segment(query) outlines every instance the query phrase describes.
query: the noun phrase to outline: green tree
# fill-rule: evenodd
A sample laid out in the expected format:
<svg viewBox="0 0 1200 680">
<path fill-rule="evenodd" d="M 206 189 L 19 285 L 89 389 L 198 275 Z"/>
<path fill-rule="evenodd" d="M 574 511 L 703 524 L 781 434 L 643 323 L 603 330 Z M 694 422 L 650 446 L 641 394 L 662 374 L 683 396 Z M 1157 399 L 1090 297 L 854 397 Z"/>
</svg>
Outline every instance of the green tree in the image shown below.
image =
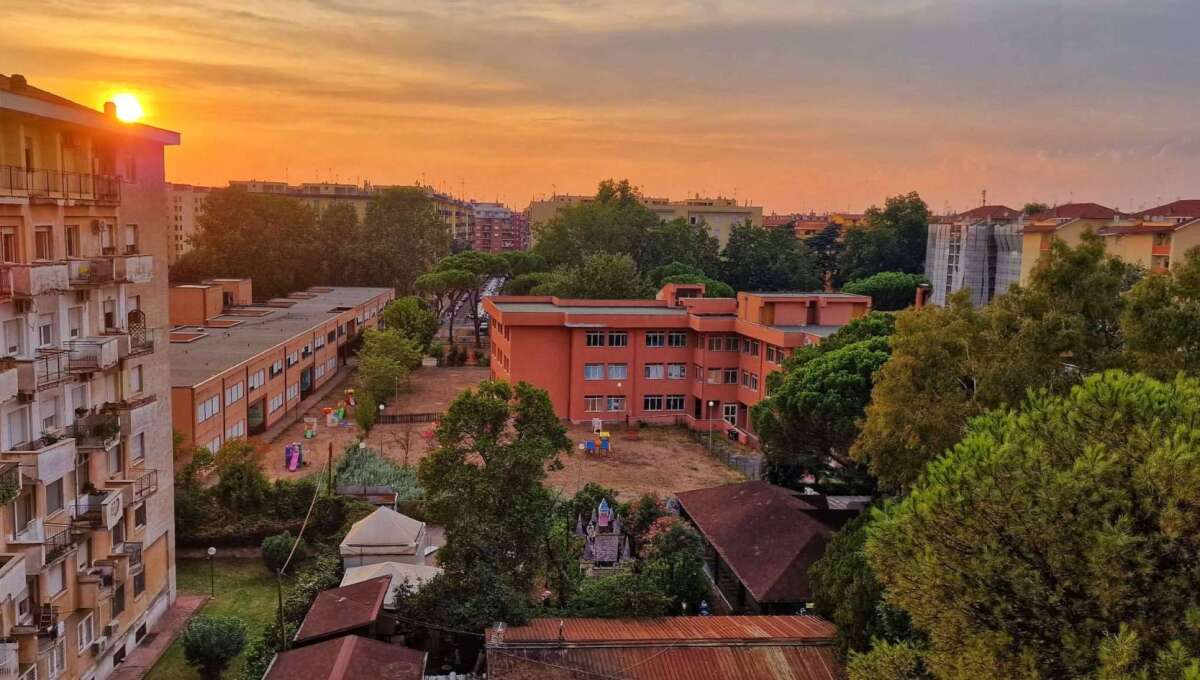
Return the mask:
<svg viewBox="0 0 1200 680">
<path fill-rule="evenodd" d="M 360 356 L 365 355 L 380 356 L 399 363 L 403 368 L 411 370 L 421 365 L 422 349 L 417 340 L 398 331 L 389 328 L 384 330 L 374 329 L 368 329 L 363 335 L 363 342 L 359 352 Z"/>
<path fill-rule="evenodd" d="M 651 284 L 656 287 L 661 287 L 665 278 L 678 276 L 701 277 L 706 277 L 705 271 L 697 267 L 677 261 L 672 261 L 670 263 L 659 265 L 651 269 L 647 273 L 647 277 Z"/>
<path fill-rule="evenodd" d="M 695 612 L 699 610 L 699 603 L 710 595 L 704 570 L 704 541 L 693 527 L 674 515 L 660 517 L 651 527 L 641 551 L 641 563 L 638 568 L 658 581 L 661 590 L 670 600 L 670 613 Z"/>
<path fill-rule="evenodd" d="M 619 181 L 608 180 L 601 182 L 594 200 L 568 207 L 546 222 L 534 227 L 536 237 L 533 252 L 542 257 L 550 267 L 582 265 L 588 255 L 600 253 L 613 255 L 641 253 L 646 246 L 651 230 L 659 225 L 660 219 L 642 203 L 640 193 L 626 180 Z"/>
<path fill-rule="evenodd" d="M 472 321 L 476 348 L 481 346 L 481 331 L 482 316 L 478 312 L 479 306 L 486 288 L 492 280 L 504 277 L 508 272 L 509 263 L 506 258 L 488 253 L 466 251 L 443 259 L 437 264 L 435 271 L 457 273 L 453 276 L 465 284 L 466 278 L 457 272 L 468 272 L 471 277 L 471 284 L 463 288 L 463 303 L 467 308 L 469 317 Z"/>
<path fill-rule="evenodd" d="M 387 329 L 394 330 L 414 340 L 423 352 L 427 351 L 440 325 L 439 317 L 420 297 L 408 296 L 395 299 L 385 307 L 382 313 L 382 322 Z"/>
<path fill-rule="evenodd" d="M 817 266 L 816 259 L 803 242 L 796 239 L 793 230 L 787 227 L 773 228 L 756 227 L 747 221 L 733 227 L 728 241 L 722 254 L 724 268 L 721 278 L 737 291 L 804 290 L 815 290 L 821 288 L 821 276 Z"/>
<path fill-rule="evenodd" d="M 547 271 L 549 267 L 544 258 L 534 252 L 526 251 L 509 251 L 500 253 L 500 257 L 505 261 L 507 276 L 511 277 Z"/>
<path fill-rule="evenodd" d="M 428 299 L 439 319 L 444 318 L 448 320 L 449 338 L 454 338 L 455 312 L 462 301 L 477 283 L 477 278 L 472 272 L 461 269 L 440 269 L 422 275 L 415 280 L 414 287 Z"/>
<path fill-rule="evenodd" d="M 830 223 L 820 232 L 806 239 L 805 243 L 815 257 L 818 270 L 822 273 L 823 281 L 831 285 L 833 281 L 839 280 L 839 264 L 844 247 L 841 227 L 836 224 Z"/>
<path fill-rule="evenodd" d="M 317 217 L 314 241 L 307 245 L 315 252 L 313 259 L 319 268 L 311 272 L 313 280 L 317 283 L 330 284 L 362 283 L 369 284 L 374 282 L 357 280 L 358 249 L 369 240 L 369 235 L 365 234 L 354 206 L 345 202 L 336 202 L 322 209 Z M 257 289 L 257 274 L 254 282 Z"/>
<path fill-rule="evenodd" d="M 420 461 L 419 474 L 431 520 L 446 527 L 446 545 L 438 553 L 449 584 L 473 587 L 482 581 L 491 584 L 489 592 L 467 590 L 455 594 L 460 606 L 479 613 L 480 618 L 455 623 L 485 625 L 494 620 L 512 621 L 523 615 L 542 563 L 555 498 L 543 484 L 547 467 L 557 465 L 559 455 L 571 450 L 571 443 L 545 392 L 522 382 L 514 386 L 502 381 L 484 381 L 477 389 L 464 391 L 451 405 L 436 430 L 437 449 Z M 499 600 L 478 601 L 499 596 Z"/>
<path fill-rule="evenodd" d="M 209 680 L 218 680 L 231 661 L 239 655 L 245 646 L 246 638 L 245 624 L 240 618 L 228 616 L 210 616 L 200 615 L 189 621 L 183 633 L 183 644 L 185 657 L 188 665 L 195 667 L 202 678 Z"/>
<path fill-rule="evenodd" d="M 364 396 L 368 395 L 376 403 L 386 403 L 388 399 L 396 395 L 407 383 L 410 371 L 403 362 L 381 354 L 369 353 L 360 353 L 358 369 L 358 385 Z M 364 400 L 360 399 L 356 411 L 362 408 Z"/>
<path fill-rule="evenodd" d="M 531 293 L 535 295 L 550 295 L 573 299 L 635 299 L 652 298 L 656 291 L 640 273 L 634 260 L 630 256 L 599 253 L 586 257 L 581 265 L 560 270 L 560 276 L 554 277 L 532 289 Z"/>
<path fill-rule="evenodd" d="M 214 469 L 219 481 L 212 487 L 211 492 L 224 508 L 235 514 L 258 514 L 267 506 L 271 486 L 262 471 L 254 445 L 245 440 L 232 440 L 226 442 L 215 455 Z"/>
<path fill-rule="evenodd" d="M 635 259 L 642 270 L 649 271 L 657 267 L 672 263 L 682 263 L 690 266 L 701 272 L 718 272 L 720 267 L 720 243 L 705 223 L 691 224 L 680 217 L 654 226 L 649 229 L 644 247 L 630 253 Z"/>
<path fill-rule="evenodd" d="M 415 281 L 450 252 L 451 238 L 449 228 L 424 190 L 416 188 L 395 188 L 382 191 L 368 204 L 362 230 L 369 238 L 369 248 L 363 243 L 358 244 L 356 268 L 359 281 L 392 287 L 400 294 L 409 294 L 416 291 Z"/>
<path fill-rule="evenodd" d="M 502 288 L 502 294 L 507 295 L 531 295 L 532 291 L 543 285 L 556 286 L 561 279 L 561 274 L 557 272 L 542 271 L 544 272 L 534 272 L 517 275 L 507 280 Z"/>
<path fill-rule="evenodd" d="M 668 276 L 661 281 L 664 285 L 669 283 L 682 284 L 702 284 L 705 286 L 704 297 L 711 298 L 729 298 L 736 297 L 736 291 L 729 285 L 723 282 L 704 276 L 685 275 L 680 275 Z"/>
<path fill-rule="evenodd" d="M 881 272 L 868 277 L 848 282 L 842 287 L 843 292 L 869 296 L 872 300 L 872 308 L 881 311 L 892 311 L 904 309 L 914 303 L 917 286 L 927 281 L 923 275 L 897 272 Z"/>
<path fill-rule="evenodd" d="M 1200 381 L 1182 378 L 1166 384 L 1145 376 L 1112 371 L 1091 376 L 1063 396 L 1033 391 L 1019 410 L 997 410 L 973 420 L 963 441 L 932 463 L 908 496 L 886 508 L 870 528 L 866 554 L 889 602 L 905 610 L 930 642 L 922 657 L 935 677 L 1092 678 L 1109 659 L 1100 658 L 1104 644 L 1127 627 L 1146 647 L 1132 653 L 1141 664 L 1155 663 L 1158 650 L 1178 649 L 1168 656 L 1185 661 L 1196 654 L 1200 573 L 1191 568 L 1200 558 L 1200 505 L 1195 502 L 1200 477 Z"/>
<path fill-rule="evenodd" d="M 1192 249 L 1168 272 L 1152 274 L 1136 284 L 1125 296 L 1125 305 L 1120 322 L 1126 349 L 1131 366 L 1144 373 L 1162 379 L 1168 379 L 1181 372 L 1195 375 L 1200 369 L 1200 250 Z"/>
<path fill-rule="evenodd" d="M 1043 202 L 1027 202 L 1023 207 L 1022 212 L 1027 216 L 1032 216 L 1050 210 L 1050 206 Z"/>
<path fill-rule="evenodd" d="M 290 532 L 285 531 L 279 534 L 269 536 L 262 541 L 261 548 L 264 564 L 273 573 L 277 572 L 282 569 L 292 551 L 296 540 Z M 293 561 L 303 561 L 307 555 L 307 545 L 301 540 L 295 551 Z"/>
<path fill-rule="evenodd" d="M 846 230 L 844 237 L 844 246 L 839 267 L 839 276 L 846 280 L 863 279 L 880 272 L 889 271 L 918 274 L 923 272 L 930 214 L 928 207 L 915 191 L 905 195 L 888 197 L 883 208 L 872 206 L 866 213 L 864 227 Z"/>
</svg>

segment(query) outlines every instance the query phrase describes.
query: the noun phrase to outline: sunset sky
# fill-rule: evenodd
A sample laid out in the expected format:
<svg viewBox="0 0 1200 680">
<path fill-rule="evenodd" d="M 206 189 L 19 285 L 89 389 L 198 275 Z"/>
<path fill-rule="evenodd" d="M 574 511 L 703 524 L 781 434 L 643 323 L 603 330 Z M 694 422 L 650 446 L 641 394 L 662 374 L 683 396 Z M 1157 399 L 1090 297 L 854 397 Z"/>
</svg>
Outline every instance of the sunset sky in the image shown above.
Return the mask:
<svg viewBox="0 0 1200 680">
<path fill-rule="evenodd" d="M 1124 209 L 1200 194 L 1200 39 L 1200 2 L 1082 0 L 735 0 L 604 2 L 597 0 L 276 0 L 234 1 L 6 0 L 0 3 L 0 73 L 23 73 L 30 83 L 95 107 L 116 90 L 138 93 L 150 123 L 182 132 L 183 145 L 167 152 L 170 180 L 219 185 L 232 178 L 428 183 L 486 201 L 497 198 L 519 208 L 539 194 L 592 192 L 599 179 L 626 176 L 652 196 L 735 195 L 773 211 L 862 209 L 890 194 L 918 190 L 936 212 L 972 207 L 985 187 L 991 202 L 1092 200 Z"/>
</svg>

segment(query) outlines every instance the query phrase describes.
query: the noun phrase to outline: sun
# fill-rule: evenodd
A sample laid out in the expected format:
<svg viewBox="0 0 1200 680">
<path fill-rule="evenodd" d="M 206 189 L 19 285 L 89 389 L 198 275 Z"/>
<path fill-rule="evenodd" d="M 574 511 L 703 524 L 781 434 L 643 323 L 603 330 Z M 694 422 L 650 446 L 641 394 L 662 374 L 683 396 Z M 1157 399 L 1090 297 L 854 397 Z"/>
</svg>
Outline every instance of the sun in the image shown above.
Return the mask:
<svg viewBox="0 0 1200 680">
<path fill-rule="evenodd" d="M 131 123 L 140 120 L 144 114 L 143 108 L 135 95 L 128 93 L 118 93 L 113 96 L 112 100 L 116 107 L 116 116 L 121 122 Z"/>
</svg>

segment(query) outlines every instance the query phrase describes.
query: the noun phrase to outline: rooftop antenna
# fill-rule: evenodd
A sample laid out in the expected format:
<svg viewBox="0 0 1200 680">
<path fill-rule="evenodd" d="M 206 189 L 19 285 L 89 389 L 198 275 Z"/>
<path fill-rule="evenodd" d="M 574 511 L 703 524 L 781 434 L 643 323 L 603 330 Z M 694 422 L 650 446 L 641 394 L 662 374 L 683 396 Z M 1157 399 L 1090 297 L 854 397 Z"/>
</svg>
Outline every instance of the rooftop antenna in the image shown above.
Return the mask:
<svg viewBox="0 0 1200 680">
<path fill-rule="evenodd" d="M 981 192 L 981 207 L 987 205 L 987 190 L 983 189 Z"/>
</svg>

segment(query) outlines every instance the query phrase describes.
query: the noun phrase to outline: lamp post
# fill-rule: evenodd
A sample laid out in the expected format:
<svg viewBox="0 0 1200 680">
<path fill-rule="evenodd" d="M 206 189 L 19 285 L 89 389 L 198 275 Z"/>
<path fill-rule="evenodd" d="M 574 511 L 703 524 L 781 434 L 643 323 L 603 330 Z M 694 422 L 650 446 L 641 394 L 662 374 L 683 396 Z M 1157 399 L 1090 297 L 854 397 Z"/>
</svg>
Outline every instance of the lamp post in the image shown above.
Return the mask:
<svg viewBox="0 0 1200 680">
<path fill-rule="evenodd" d="M 708 410 L 706 421 L 708 425 L 708 448 L 711 455 L 712 450 L 712 429 L 711 425 L 712 417 L 712 410 L 716 405 L 716 400 L 710 400 L 707 402 Z"/>
<path fill-rule="evenodd" d="M 217 552 L 216 547 L 209 547 L 206 552 L 208 561 L 210 566 L 210 596 L 215 598 L 215 587 L 214 564 L 213 559 Z"/>
<path fill-rule="evenodd" d="M 383 434 L 381 429 L 380 432 L 380 455 L 383 456 Z M 385 408 L 385 404 L 378 404 L 378 412 L 379 416 L 382 416 Z"/>
</svg>

